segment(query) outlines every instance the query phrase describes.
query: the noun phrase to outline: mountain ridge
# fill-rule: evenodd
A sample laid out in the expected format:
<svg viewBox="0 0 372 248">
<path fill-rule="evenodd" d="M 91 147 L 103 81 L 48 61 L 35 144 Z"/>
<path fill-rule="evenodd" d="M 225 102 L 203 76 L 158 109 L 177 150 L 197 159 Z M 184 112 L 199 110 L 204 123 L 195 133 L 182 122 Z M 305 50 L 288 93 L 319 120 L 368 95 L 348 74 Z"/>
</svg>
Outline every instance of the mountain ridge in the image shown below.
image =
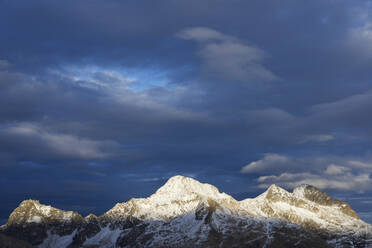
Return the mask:
<svg viewBox="0 0 372 248">
<path fill-rule="evenodd" d="M 248 246 L 253 245 L 259 247 L 280 247 L 277 245 L 288 245 L 289 241 L 293 247 L 325 247 L 372 247 L 372 227 L 361 220 L 355 211 L 345 202 L 334 200 L 327 194 L 310 185 L 302 185 L 289 192 L 275 185 L 271 185 L 265 192 L 255 198 L 247 198 L 239 202 L 231 196 L 218 190 L 215 186 L 182 176 L 176 176 L 171 178 L 153 194 L 146 198 L 133 198 L 126 202 L 118 203 L 101 216 L 89 215 L 84 218 L 76 212 L 60 210 L 33 200 L 23 201 L 11 214 L 7 224 L 1 228 L 0 233 L 24 240 L 39 247 L 87 247 L 91 246 L 104 247 L 214 247 Z M 24 235 L 29 231 L 36 235 Z M 353 246 L 343 246 L 348 243 Z"/>
</svg>

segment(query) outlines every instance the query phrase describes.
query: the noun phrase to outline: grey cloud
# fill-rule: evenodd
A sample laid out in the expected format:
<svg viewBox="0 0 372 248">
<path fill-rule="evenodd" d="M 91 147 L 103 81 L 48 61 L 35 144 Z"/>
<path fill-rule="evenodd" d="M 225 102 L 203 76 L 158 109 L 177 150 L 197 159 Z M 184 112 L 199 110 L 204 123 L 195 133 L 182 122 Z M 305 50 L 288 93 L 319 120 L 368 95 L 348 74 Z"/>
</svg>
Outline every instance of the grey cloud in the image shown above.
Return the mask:
<svg viewBox="0 0 372 248">
<path fill-rule="evenodd" d="M 320 134 L 316 135 L 306 135 L 299 141 L 300 145 L 302 143 L 314 142 L 318 142 L 322 143 L 323 142 L 327 142 L 335 139 L 336 138 L 332 135 L 324 134 Z"/>
<path fill-rule="evenodd" d="M 372 93 L 369 89 L 368 91 L 353 95 L 331 102 L 314 105 L 310 108 L 311 112 L 310 116 L 303 119 L 302 125 L 306 125 L 308 126 L 315 125 L 319 126 L 319 129 L 328 130 L 336 130 L 339 128 L 349 129 L 351 134 L 358 134 L 362 129 L 364 133 L 371 135 L 372 131 L 369 127 L 372 120 L 371 121 L 369 113 L 372 106 Z M 317 125 L 316 123 L 321 123 L 321 125 Z"/>
<path fill-rule="evenodd" d="M 349 40 L 346 41 L 346 45 L 350 47 L 348 48 L 355 53 L 359 54 L 359 60 L 365 60 L 371 58 L 372 54 L 372 47 L 371 43 L 372 39 L 372 25 L 368 20 L 363 26 L 355 27 L 349 30 Z"/>
<path fill-rule="evenodd" d="M 0 71 L 3 70 L 9 69 L 8 68 L 12 65 L 6 60 L 1 60 L 0 58 Z"/>
<path fill-rule="evenodd" d="M 34 123 L 15 123 L 17 124 L 2 126 L 0 129 L 0 136 L 4 140 L 8 140 L 8 143 L 18 146 L 19 150 L 23 146 L 28 145 L 40 147 L 36 149 L 45 150 L 41 153 L 50 153 L 56 156 L 61 156 L 67 158 L 90 159 L 99 159 L 108 158 L 118 145 L 112 141 L 97 141 L 86 138 L 77 137 L 69 134 L 52 133 L 42 129 L 41 127 Z M 27 155 L 22 159 L 28 159 Z"/>
<path fill-rule="evenodd" d="M 263 65 L 265 58 L 269 56 L 261 49 L 254 46 L 245 44 L 237 39 L 233 37 L 208 28 L 200 27 L 187 29 L 178 35 L 180 38 L 194 40 L 202 43 L 198 54 L 203 60 L 205 71 L 215 78 L 222 77 L 227 80 L 249 81 L 256 80 L 267 80 L 269 81 L 279 79 L 272 72 Z"/>
<path fill-rule="evenodd" d="M 328 116 L 329 119 L 344 118 L 342 117 L 357 115 L 369 108 L 372 104 L 371 97 L 372 91 L 369 91 L 358 94 L 352 95 L 336 101 L 332 102 L 315 105 L 311 107 L 312 115 L 319 116 L 323 117 Z"/>
<path fill-rule="evenodd" d="M 263 123 L 268 123 L 265 125 L 278 125 L 283 124 L 287 126 L 291 123 L 296 121 L 296 117 L 289 113 L 281 109 L 277 108 L 264 108 L 266 109 L 258 110 L 254 110 L 246 112 L 248 121 Z"/>
<path fill-rule="evenodd" d="M 234 41 L 238 42 L 239 41 L 235 38 L 231 36 L 223 34 L 217 31 L 210 28 L 202 27 L 195 27 L 193 28 L 188 28 L 177 34 L 178 37 L 183 39 L 190 40 L 194 40 L 200 42 L 212 42 L 221 41 L 221 42 L 225 41 L 229 41 L 234 42 Z"/>
<path fill-rule="evenodd" d="M 359 25 L 355 25 L 351 27 L 347 30 L 347 38 L 345 41 L 346 50 L 350 51 L 350 56 L 360 63 L 368 63 L 368 59 L 370 59 L 372 55 L 372 44 L 371 46 L 372 38 L 372 20 L 369 14 L 371 10 L 371 6 L 369 1 L 363 1 L 361 5 L 355 6 L 352 10 L 354 14 L 356 21 Z"/>
</svg>

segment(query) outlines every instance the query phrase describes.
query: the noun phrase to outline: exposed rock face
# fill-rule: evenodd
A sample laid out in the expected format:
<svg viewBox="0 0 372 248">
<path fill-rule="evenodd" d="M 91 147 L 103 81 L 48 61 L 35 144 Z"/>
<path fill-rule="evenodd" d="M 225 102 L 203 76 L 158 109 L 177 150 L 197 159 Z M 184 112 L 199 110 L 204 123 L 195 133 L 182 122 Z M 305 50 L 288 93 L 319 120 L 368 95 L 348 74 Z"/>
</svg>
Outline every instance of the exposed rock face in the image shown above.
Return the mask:
<svg viewBox="0 0 372 248">
<path fill-rule="evenodd" d="M 358 218 L 359 220 L 359 217 L 355 211 L 351 209 L 350 205 L 348 203 L 332 199 L 327 193 L 319 191 L 318 189 L 310 185 L 303 185 L 294 189 L 293 193 L 298 197 L 302 197 L 320 205 L 327 206 L 338 206 L 339 209 L 345 214 L 350 216 L 354 218 Z"/>
<path fill-rule="evenodd" d="M 334 200 L 327 194 L 320 191 L 313 186 L 303 185 L 296 188 L 291 193 L 275 185 L 271 185 L 268 190 L 256 198 L 242 201 L 246 208 L 252 209 L 257 216 L 272 217 L 288 221 L 314 231 L 341 233 L 371 233 L 371 226 L 361 221 L 358 215 L 350 208 L 349 204 L 340 201 Z"/>
<path fill-rule="evenodd" d="M 309 185 L 300 186 L 291 193 L 275 185 L 270 186 L 268 190 L 256 198 L 239 201 L 224 193 L 220 193 L 216 187 L 185 177 L 177 176 L 168 180 L 166 184 L 148 198 L 132 199 L 128 202 L 116 204 L 113 208 L 101 216 L 89 215 L 83 219 L 78 213 L 59 210 L 32 200 L 25 201 L 10 215 L 8 223 L 0 229 L 4 234 L 27 241 L 33 245 L 44 248 L 81 247 L 372 247 L 372 227 L 360 219 L 347 203 L 335 200 L 328 195 Z"/>
</svg>

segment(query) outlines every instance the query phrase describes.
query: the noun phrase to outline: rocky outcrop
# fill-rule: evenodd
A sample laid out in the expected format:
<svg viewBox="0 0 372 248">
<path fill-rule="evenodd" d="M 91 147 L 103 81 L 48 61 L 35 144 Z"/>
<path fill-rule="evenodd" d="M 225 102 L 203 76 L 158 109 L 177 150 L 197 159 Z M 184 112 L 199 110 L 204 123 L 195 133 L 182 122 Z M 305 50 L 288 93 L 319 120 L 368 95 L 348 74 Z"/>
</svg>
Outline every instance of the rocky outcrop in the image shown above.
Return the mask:
<svg viewBox="0 0 372 248">
<path fill-rule="evenodd" d="M 352 217 L 355 218 L 359 219 L 359 217 L 357 213 L 352 209 L 348 203 L 332 199 L 326 192 L 322 192 L 313 186 L 309 185 L 302 185 L 300 186 L 295 188 L 293 192 L 297 197 L 302 197 L 315 203 L 324 206 L 337 206 L 343 213 Z"/>
</svg>

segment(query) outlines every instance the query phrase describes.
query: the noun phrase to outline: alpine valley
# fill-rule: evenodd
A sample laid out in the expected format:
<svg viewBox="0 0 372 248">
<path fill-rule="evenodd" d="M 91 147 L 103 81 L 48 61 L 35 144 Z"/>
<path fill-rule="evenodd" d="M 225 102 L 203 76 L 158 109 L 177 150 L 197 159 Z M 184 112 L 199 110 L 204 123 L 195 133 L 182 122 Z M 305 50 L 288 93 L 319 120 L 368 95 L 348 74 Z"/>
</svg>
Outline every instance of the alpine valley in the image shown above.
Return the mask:
<svg viewBox="0 0 372 248">
<path fill-rule="evenodd" d="M 76 212 L 60 210 L 40 203 L 35 200 L 25 200 L 12 212 L 6 224 L 0 227 L 0 247 L 72 248 L 79 247 L 101 248 L 122 247 L 318 247 L 372 247 L 372 226 L 362 221 L 347 203 L 335 200 L 328 195 L 309 185 L 302 185 L 289 192 L 275 185 L 270 186 L 267 191 L 255 198 L 238 201 L 209 184 L 201 183 L 191 178 L 180 176 L 176 176 L 171 178 L 149 198 L 132 199 L 124 203 L 119 203 L 101 216 L 89 215 L 84 218 Z"/>
</svg>

